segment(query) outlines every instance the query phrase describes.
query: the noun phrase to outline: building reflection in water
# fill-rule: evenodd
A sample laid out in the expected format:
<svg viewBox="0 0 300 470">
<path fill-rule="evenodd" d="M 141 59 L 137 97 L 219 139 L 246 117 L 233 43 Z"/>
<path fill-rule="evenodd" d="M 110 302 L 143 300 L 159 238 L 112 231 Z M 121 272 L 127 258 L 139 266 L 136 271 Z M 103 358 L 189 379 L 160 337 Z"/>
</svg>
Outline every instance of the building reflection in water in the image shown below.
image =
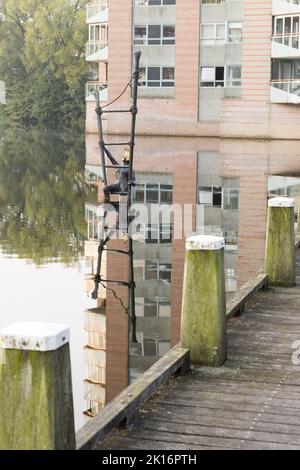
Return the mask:
<svg viewBox="0 0 300 470">
<path fill-rule="evenodd" d="M 268 196 L 282 194 L 300 198 L 300 158 L 300 142 L 278 142 L 150 137 L 139 137 L 137 141 L 135 167 L 137 182 L 134 198 L 135 204 L 155 205 L 168 204 L 193 205 L 193 221 L 190 232 L 221 235 L 226 239 L 225 253 L 226 289 L 229 296 L 263 267 L 265 240 L 265 228 L 267 201 Z M 87 417 L 93 416 L 108 402 L 121 392 L 130 382 L 146 370 L 171 347 L 179 341 L 181 302 L 186 232 L 180 240 L 172 237 L 174 229 L 171 224 L 159 223 L 151 226 L 145 221 L 140 223 L 134 245 L 134 266 L 136 285 L 137 345 L 130 345 L 128 339 L 128 317 L 112 292 L 101 289 L 96 308 L 87 312 L 86 326 L 88 342 L 85 350 L 88 370 L 86 383 Z M 85 252 L 89 268 L 86 278 L 86 289 L 89 293 L 93 287 L 91 280 L 96 268 L 97 246 L 102 211 L 98 195 L 94 201 L 87 201 L 86 216 L 88 238 Z M 87 135 L 87 180 L 95 189 L 96 196 L 102 190 L 97 139 L 96 135 Z M 128 280 L 128 264 L 122 255 L 109 253 L 103 268 L 103 276 L 111 279 Z M 117 295 L 127 302 L 127 289 L 121 286 L 115 288 Z M 113 240 L 113 248 L 124 249 L 125 240 Z M 123 149 L 115 156 L 121 160 Z M 113 138 L 122 141 L 122 136 Z"/>
<path fill-rule="evenodd" d="M 211 152 L 200 151 L 198 154 L 198 175 L 197 214 L 196 219 L 197 229 L 197 233 L 220 236 L 225 237 L 225 272 L 226 292 L 229 294 L 237 290 L 237 263 L 238 241 L 239 211 L 239 182 L 238 178 L 232 178 L 221 176 L 219 163 L 220 159 L 220 154 L 216 152 Z"/>
</svg>

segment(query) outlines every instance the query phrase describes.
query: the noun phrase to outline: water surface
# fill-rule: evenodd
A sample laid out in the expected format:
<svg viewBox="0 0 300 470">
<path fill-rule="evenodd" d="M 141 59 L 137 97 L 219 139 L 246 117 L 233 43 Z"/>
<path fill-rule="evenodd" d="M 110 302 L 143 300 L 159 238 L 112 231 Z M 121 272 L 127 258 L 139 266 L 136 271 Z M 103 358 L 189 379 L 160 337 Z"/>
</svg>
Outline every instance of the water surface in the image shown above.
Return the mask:
<svg viewBox="0 0 300 470">
<path fill-rule="evenodd" d="M 174 226 L 163 223 L 152 226 L 141 224 L 139 236 L 134 245 L 134 263 L 136 282 L 137 345 L 131 345 L 128 339 L 128 318 L 120 303 L 110 291 L 101 290 L 98 305 L 87 296 L 92 287 L 90 279 L 95 272 L 101 205 L 98 201 L 101 193 L 99 154 L 96 136 L 65 135 L 35 131 L 30 132 L 9 130 L 1 134 L 0 149 L 0 275 L 1 283 L 0 312 L 0 327 L 19 321 L 32 320 L 67 323 L 71 328 L 71 352 L 76 420 L 77 429 L 90 417 L 86 415 L 93 414 L 150 366 L 179 340 L 181 297 L 184 256 L 184 239 L 173 240 Z M 278 141 L 274 142 L 184 138 L 139 137 L 137 141 L 135 167 L 137 179 L 135 202 L 146 206 L 166 204 L 192 205 L 193 212 L 191 232 L 224 235 L 226 242 L 225 254 L 226 290 L 228 296 L 263 268 L 267 198 L 276 194 L 294 196 L 298 202 L 300 187 L 300 142 Z M 108 253 L 106 264 L 108 278 L 126 280 L 128 265 L 124 258 Z M 119 294 L 126 299 L 126 288 L 115 287 Z M 100 298 L 105 299 L 107 307 L 100 307 Z M 123 149 L 119 149 L 115 156 L 120 159 Z M 109 139 L 123 139 L 117 136 Z"/>
</svg>

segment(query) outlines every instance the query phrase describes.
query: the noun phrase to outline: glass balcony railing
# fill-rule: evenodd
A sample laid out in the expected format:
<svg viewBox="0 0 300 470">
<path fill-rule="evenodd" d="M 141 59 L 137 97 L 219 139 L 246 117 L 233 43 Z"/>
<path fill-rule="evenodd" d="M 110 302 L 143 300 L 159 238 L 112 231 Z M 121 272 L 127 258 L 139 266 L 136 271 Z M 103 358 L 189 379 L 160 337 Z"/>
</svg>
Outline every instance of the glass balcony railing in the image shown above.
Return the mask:
<svg viewBox="0 0 300 470">
<path fill-rule="evenodd" d="M 273 35 L 272 37 L 272 41 L 279 44 L 292 48 L 296 49 L 300 49 L 300 33 L 296 33 L 298 34 L 289 34 Z M 299 1 L 300 3 L 300 0 L 296 0 Z"/>
<path fill-rule="evenodd" d="M 92 55 L 108 47 L 108 42 L 106 41 L 91 41 L 86 43 L 86 55 L 87 57 Z"/>
<path fill-rule="evenodd" d="M 271 81 L 271 86 L 277 89 L 296 96 L 300 97 L 300 80 L 296 79 L 298 80 L 275 80 Z"/>
<path fill-rule="evenodd" d="M 106 83 L 96 81 L 86 82 L 86 89 L 85 93 L 86 97 L 88 97 L 94 94 L 95 92 L 100 91 L 107 90 L 108 84 Z"/>
<path fill-rule="evenodd" d="M 108 8 L 108 0 L 91 0 L 86 7 L 87 15 L 87 21 L 95 16 L 100 14 L 100 13 Z"/>
</svg>

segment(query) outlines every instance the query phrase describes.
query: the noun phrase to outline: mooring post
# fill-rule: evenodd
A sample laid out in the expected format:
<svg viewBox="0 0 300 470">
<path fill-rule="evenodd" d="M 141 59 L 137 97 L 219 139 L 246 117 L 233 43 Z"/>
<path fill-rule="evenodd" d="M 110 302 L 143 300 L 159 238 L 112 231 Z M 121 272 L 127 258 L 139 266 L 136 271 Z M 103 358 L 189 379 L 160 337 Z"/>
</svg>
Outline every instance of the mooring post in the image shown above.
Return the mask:
<svg viewBox="0 0 300 470">
<path fill-rule="evenodd" d="M 181 326 L 181 346 L 190 350 L 191 363 L 208 366 L 213 366 L 217 367 L 223 365 L 227 356 L 226 317 L 225 283 L 224 264 L 224 238 L 220 237 L 196 235 L 186 239 L 186 251 L 182 309 Z"/>
<path fill-rule="evenodd" d="M 268 275 L 269 285 L 287 287 L 293 287 L 295 284 L 295 238 L 294 215 L 294 209 L 295 203 L 293 198 L 278 197 L 269 199 L 268 203 L 267 226 L 266 243 L 265 266 L 265 270 Z"/>
<path fill-rule="evenodd" d="M 0 346 L 2 350 L 2 362 L 0 369 L 0 450 L 67 450 L 75 449 L 75 437 L 69 342 L 69 329 L 66 325 L 36 322 L 20 322 L 7 327 L 0 331 Z"/>
</svg>

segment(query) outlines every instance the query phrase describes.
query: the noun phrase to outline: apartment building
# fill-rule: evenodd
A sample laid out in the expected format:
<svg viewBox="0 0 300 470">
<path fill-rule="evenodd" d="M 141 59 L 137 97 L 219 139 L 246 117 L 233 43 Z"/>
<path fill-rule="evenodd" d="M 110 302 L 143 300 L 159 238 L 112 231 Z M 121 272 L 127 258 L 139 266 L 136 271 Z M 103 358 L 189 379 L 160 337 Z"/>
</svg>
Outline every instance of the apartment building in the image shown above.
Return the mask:
<svg viewBox="0 0 300 470">
<path fill-rule="evenodd" d="M 137 130 L 140 134 L 237 137 L 298 138 L 298 130 L 300 95 L 300 47 L 299 36 L 300 0 L 204 0 L 121 0 L 92 0 L 87 7 L 87 19 L 89 30 L 86 59 L 89 65 L 90 80 L 86 85 L 87 117 L 87 132 L 97 132 L 93 90 L 99 89 L 104 103 L 112 100 L 120 94 L 130 78 L 134 51 L 142 50 L 139 96 L 139 117 Z M 108 133 L 128 133 L 129 120 L 124 116 L 115 116 L 106 122 Z M 125 105 L 131 97 L 129 88 L 120 99 L 119 105 Z"/>
</svg>

